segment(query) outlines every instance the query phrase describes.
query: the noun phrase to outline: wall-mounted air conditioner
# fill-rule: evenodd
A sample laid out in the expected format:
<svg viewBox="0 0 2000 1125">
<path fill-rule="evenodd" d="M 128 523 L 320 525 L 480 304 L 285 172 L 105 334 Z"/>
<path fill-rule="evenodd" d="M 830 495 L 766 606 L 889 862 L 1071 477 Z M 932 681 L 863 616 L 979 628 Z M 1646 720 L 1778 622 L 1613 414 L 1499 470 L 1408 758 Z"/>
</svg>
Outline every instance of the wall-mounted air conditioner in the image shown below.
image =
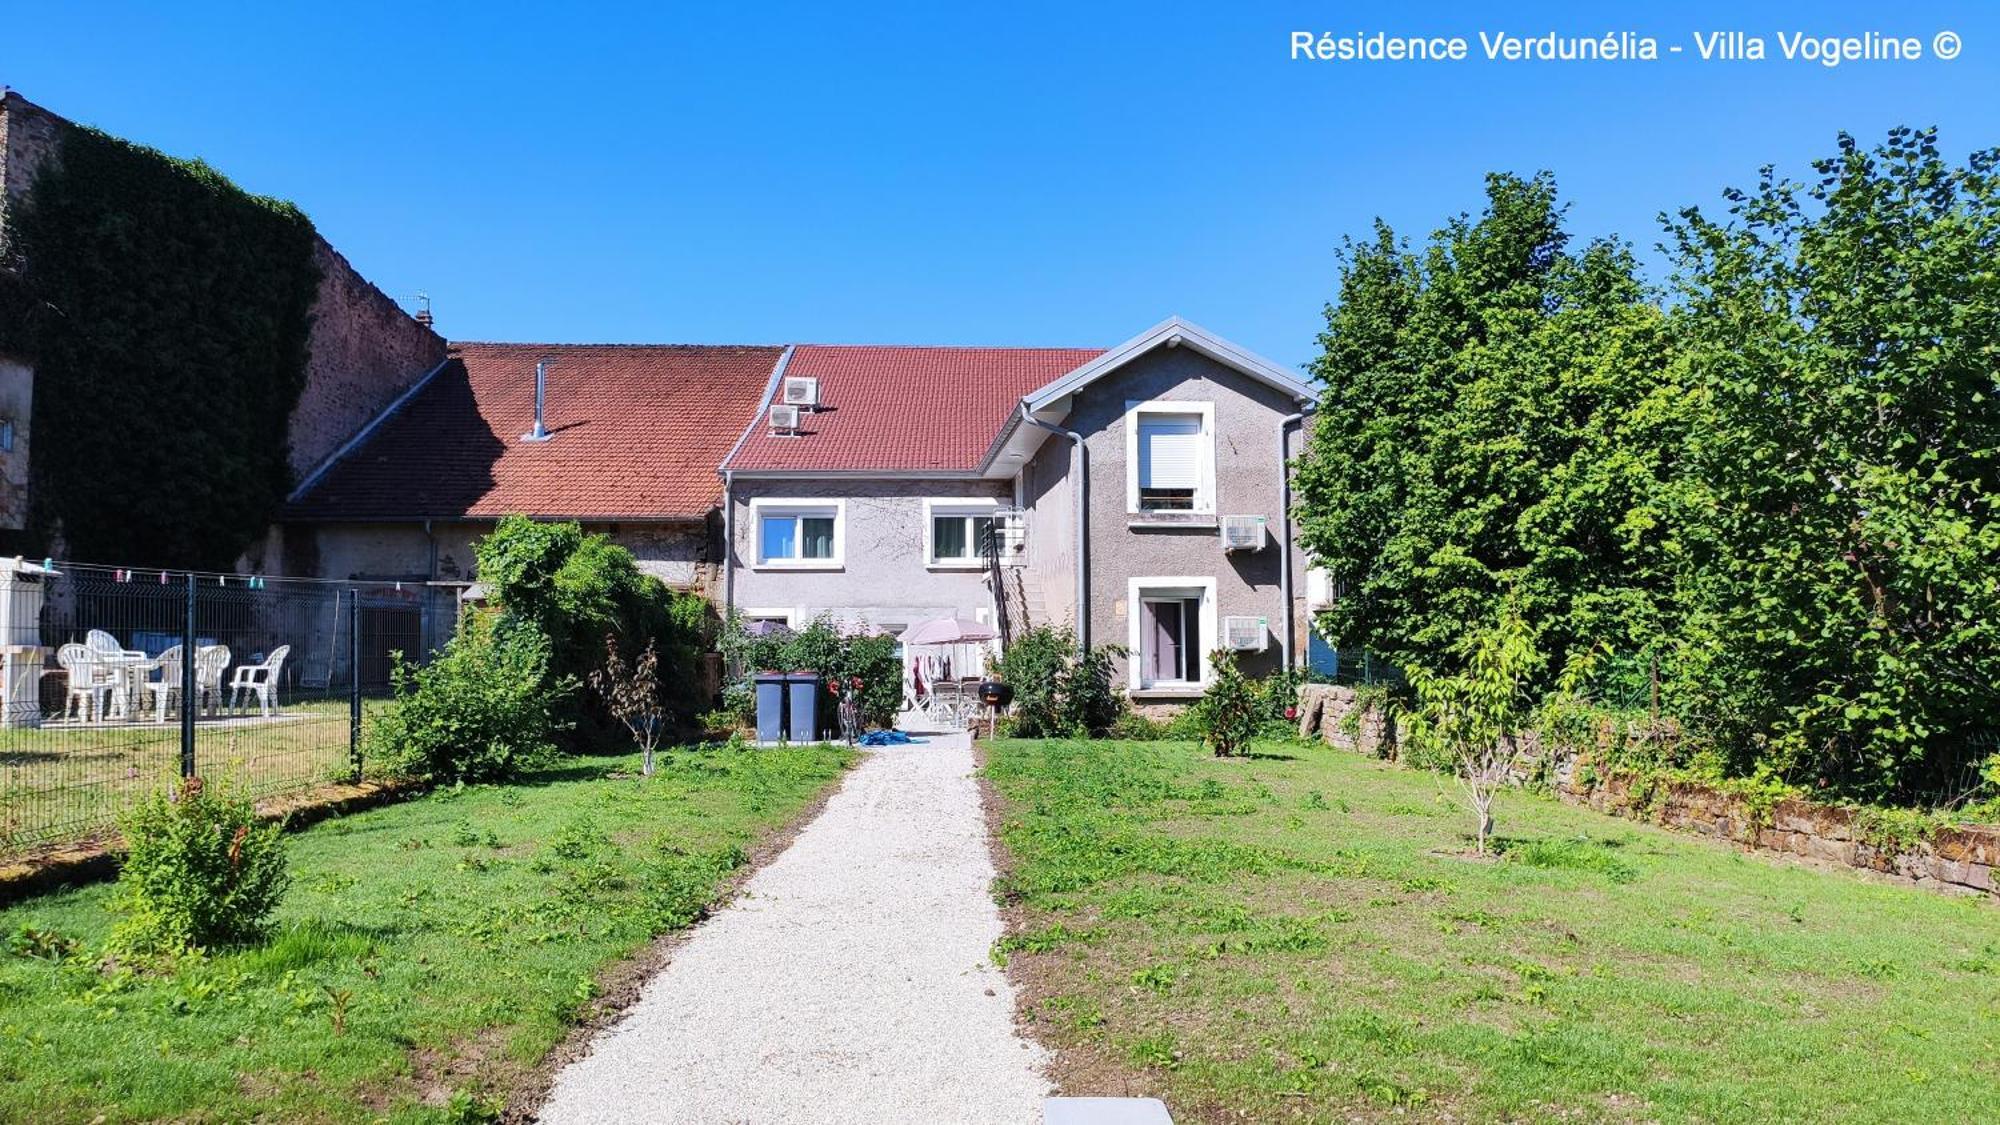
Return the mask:
<svg viewBox="0 0 2000 1125">
<path fill-rule="evenodd" d="M 789 406 L 812 409 L 819 405 L 818 385 L 816 377 L 802 376 L 786 376 L 783 381 L 781 401 Z"/>
<path fill-rule="evenodd" d="M 1266 516 L 1223 516 L 1220 527 L 1222 547 L 1225 552 L 1256 551 L 1263 549 L 1266 542 Z"/>
<path fill-rule="evenodd" d="M 767 413 L 770 429 L 773 434 L 786 435 L 797 433 L 800 421 L 800 408 L 794 405 L 772 405 Z"/>
<path fill-rule="evenodd" d="M 1264 617 L 1248 616 L 1224 616 L 1222 624 L 1223 644 L 1225 648 L 1236 651 L 1262 652 L 1267 649 L 1269 636 L 1268 619 Z"/>
</svg>

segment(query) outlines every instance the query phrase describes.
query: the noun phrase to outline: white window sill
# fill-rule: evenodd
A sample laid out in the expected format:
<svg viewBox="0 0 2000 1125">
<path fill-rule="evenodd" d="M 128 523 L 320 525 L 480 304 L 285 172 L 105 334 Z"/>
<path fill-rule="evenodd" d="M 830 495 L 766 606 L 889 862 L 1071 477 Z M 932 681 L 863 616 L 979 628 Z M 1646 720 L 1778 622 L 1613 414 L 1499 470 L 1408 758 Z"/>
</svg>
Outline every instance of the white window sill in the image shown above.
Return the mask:
<svg viewBox="0 0 2000 1125">
<path fill-rule="evenodd" d="M 926 564 L 926 569 L 937 571 L 978 571 L 985 569 L 985 563 L 976 561 L 931 561 Z"/>
<path fill-rule="evenodd" d="M 1129 688 L 1127 694 L 1131 699 L 1141 701 L 1181 701 L 1198 699 L 1205 695 L 1205 686 L 1198 684 L 1178 683 L 1180 684 L 1164 683 L 1145 687 Z"/>
<path fill-rule="evenodd" d="M 753 564 L 750 569 L 760 571 L 836 571 L 845 569 L 843 564 L 836 560 L 789 561 L 775 560 Z"/>
<path fill-rule="evenodd" d="M 1216 513 L 1206 512 L 1128 511 L 1128 527 L 1137 529 L 1160 528 L 1166 529 L 1185 528 L 1214 529 L 1220 526 Z"/>
</svg>

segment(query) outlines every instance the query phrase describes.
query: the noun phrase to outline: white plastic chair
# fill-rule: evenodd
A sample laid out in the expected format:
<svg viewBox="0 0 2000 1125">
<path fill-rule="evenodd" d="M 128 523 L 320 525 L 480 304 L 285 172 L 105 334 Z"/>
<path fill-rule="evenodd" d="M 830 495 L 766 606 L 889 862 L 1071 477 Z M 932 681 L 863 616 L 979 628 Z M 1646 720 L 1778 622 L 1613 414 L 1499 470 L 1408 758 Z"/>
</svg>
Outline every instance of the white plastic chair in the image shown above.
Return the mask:
<svg viewBox="0 0 2000 1125">
<path fill-rule="evenodd" d="M 197 699 L 194 701 L 197 709 L 205 709 L 208 715 L 214 716 L 222 701 L 223 677 L 231 659 L 231 650 L 224 645 L 198 647 L 195 662 Z"/>
<path fill-rule="evenodd" d="M 75 714 L 84 722 L 104 719 L 108 707 L 110 694 L 116 685 L 116 671 L 95 660 L 96 653 L 84 645 L 72 643 L 60 646 L 57 653 L 57 662 L 67 675 L 67 691 L 64 714 L 65 721 Z"/>
<path fill-rule="evenodd" d="M 229 708 L 232 713 L 238 712 L 241 697 L 246 692 L 256 694 L 262 717 L 270 717 L 273 710 L 273 691 L 285 660 L 289 652 L 290 645 L 281 645 L 271 652 L 262 664 L 238 666 L 232 679 Z"/>
<path fill-rule="evenodd" d="M 182 646 L 174 645 L 163 652 L 153 663 L 150 670 L 161 672 L 161 679 L 148 681 L 145 686 L 150 695 L 156 723 L 164 723 L 170 704 L 180 694 L 183 674 L 182 665 Z"/>
</svg>

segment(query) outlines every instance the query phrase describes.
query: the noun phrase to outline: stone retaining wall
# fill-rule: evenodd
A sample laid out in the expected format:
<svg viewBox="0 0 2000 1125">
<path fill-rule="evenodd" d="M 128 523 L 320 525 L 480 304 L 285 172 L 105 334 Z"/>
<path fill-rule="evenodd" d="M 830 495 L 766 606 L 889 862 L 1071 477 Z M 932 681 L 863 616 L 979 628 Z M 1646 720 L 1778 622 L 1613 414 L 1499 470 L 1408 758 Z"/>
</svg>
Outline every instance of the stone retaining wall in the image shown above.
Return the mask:
<svg viewBox="0 0 2000 1125">
<path fill-rule="evenodd" d="M 1746 847 L 1870 870 L 1933 889 L 2000 897 L 1995 874 L 2000 868 L 2000 828 L 1979 826 L 1939 829 L 1902 850 L 1870 835 L 1863 815 L 1853 809 L 1793 799 L 1779 801 L 1762 818 L 1745 797 L 1689 781 L 1647 781 L 1636 774 L 1581 771 L 1573 754 L 1555 763 L 1546 773 L 1559 800 L 1607 813 L 1724 840 Z M 1302 738 L 1317 737 L 1331 745 L 1389 759 L 1397 758 L 1395 723 L 1348 686 L 1308 684 L 1299 688 L 1299 733 Z"/>
</svg>

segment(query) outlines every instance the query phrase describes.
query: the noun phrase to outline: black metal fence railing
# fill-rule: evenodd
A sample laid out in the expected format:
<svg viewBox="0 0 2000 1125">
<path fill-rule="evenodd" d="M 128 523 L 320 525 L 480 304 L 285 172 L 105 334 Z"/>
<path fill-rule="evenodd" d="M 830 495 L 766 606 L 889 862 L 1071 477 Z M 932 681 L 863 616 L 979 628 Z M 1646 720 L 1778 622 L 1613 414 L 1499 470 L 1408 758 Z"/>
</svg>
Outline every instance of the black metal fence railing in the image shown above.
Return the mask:
<svg viewBox="0 0 2000 1125">
<path fill-rule="evenodd" d="M 0 854 L 106 832 L 138 798 L 182 776 L 200 775 L 259 798 L 360 776 L 364 725 L 376 702 L 388 694 L 396 654 L 421 663 L 456 629 L 458 598 L 454 588 L 392 583 L 348 583 L 0 560 Z"/>
</svg>

